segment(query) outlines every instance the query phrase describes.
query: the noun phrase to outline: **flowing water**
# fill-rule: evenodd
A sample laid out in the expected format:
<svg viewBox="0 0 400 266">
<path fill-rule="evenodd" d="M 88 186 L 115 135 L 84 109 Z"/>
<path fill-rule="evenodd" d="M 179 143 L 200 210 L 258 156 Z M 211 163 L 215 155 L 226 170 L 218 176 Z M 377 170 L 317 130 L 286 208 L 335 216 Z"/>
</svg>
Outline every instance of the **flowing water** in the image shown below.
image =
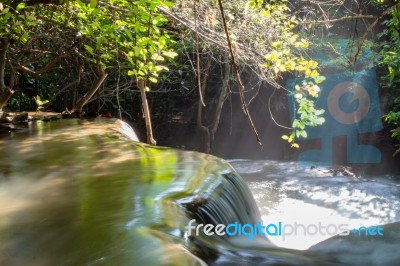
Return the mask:
<svg viewBox="0 0 400 266">
<path fill-rule="evenodd" d="M 331 177 L 321 174 L 320 169 L 313 171 L 291 163 L 286 163 L 236 160 L 231 162 L 245 178 L 247 185 L 228 163 L 215 157 L 199 153 L 149 146 L 138 142 L 134 133 L 128 125 L 119 121 L 102 120 L 86 121 L 71 120 L 32 123 L 22 130 L 3 135 L 0 141 L 0 265 L 175 265 L 340 265 L 374 261 L 364 255 L 372 256 L 376 265 L 400 259 L 397 250 L 400 237 L 389 233 L 399 231 L 396 223 L 384 228 L 385 236 L 357 251 L 349 252 L 346 244 L 362 246 L 361 240 L 347 237 L 330 239 L 301 252 L 324 238 L 309 240 L 303 245 L 272 238 L 258 237 L 246 241 L 246 236 L 208 236 L 204 232 L 197 235 L 188 230 L 188 223 L 194 219 L 196 224 L 254 224 L 261 220 L 267 223 L 277 218 L 286 223 L 292 221 L 305 222 L 298 217 L 314 217 L 319 220 L 322 213 L 332 222 L 333 217 L 340 219 L 382 224 L 398 221 L 399 184 L 387 178 L 370 180 L 352 180 L 342 177 Z M 370 251 L 378 246 L 385 247 L 383 259 Z M 375 206 L 370 207 L 370 202 L 376 202 Z"/>
<path fill-rule="evenodd" d="M 373 265 L 400 265 L 400 257 L 397 253 L 400 247 L 400 178 L 396 176 L 346 176 L 329 168 L 317 167 L 311 162 L 307 163 L 245 160 L 231 160 L 231 164 L 246 181 L 254 196 L 261 213 L 263 224 L 278 223 L 289 224 L 288 233 L 294 232 L 297 224 L 297 233 L 284 236 L 271 236 L 269 241 L 281 247 L 303 250 L 317 250 L 324 253 L 335 254 L 341 261 L 354 265 L 364 264 Z M 375 226 L 389 224 L 383 228 L 382 235 L 366 236 L 365 230 L 355 236 L 351 231 L 349 236 L 327 239 L 344 231 L 338 230 L 340 225 L 346 229 L 357 229 L 363 226 L 368 227 Z"/>
</svg>

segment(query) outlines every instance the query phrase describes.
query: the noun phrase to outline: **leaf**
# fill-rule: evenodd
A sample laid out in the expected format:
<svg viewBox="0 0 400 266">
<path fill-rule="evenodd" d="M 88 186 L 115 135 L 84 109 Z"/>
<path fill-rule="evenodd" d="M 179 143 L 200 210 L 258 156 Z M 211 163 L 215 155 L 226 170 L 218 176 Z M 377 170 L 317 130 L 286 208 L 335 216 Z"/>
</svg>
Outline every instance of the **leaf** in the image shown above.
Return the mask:
<svg viewBox="0 0 400 266">
<path fill-rule="evenodd" d="M 18 4 L 16 8 L 17 10 L 21 10 L 26 7 L 26 3 L 22 2 Z"/>
<path fill-rule="evenodd" d="M 95 0 L 91 0 L 89 4 L 89 7 L 93 9 L 97 6 L 97 2 L 99 1 Z"/>
<path fill-rule="evenodd" d="M 151 58 L 152 59 L 158 61 L 164 61 L 164 57 L 158 54 L 153 54 Z"/>
<path fill-rule="evenodd" d="M 322 125 L 325 121 L 326 120 L 322 117 L 319 117 L 315 119 L 314 122 L 316 125 Z"/>
<path fill-rule="evenodd" d="M 161 2 L 162 4 L 163 5 L 167 7 L 171 7 L 175 4 L 173 2 L 167 1 L 163 1 Z"/>
<path fill-rule="evenodd" d="M 175 58 L 178 54 L 176 52 L 170 51 L 163 51 L 162 54 L 167 57 L 171 58 Z"/>
<path fill-rule="evenodd" d="M 313 69 L 317 68 L 318 64 L 318 62 L 314 61 L 310 60 L 312 61 L 309 61 L 309 66 L 312 70 Z"/>
<path fill-rule="evenodd" d="M 157 72 L 164 71 L 162 70 L 169 71 L 169 68 L 165 66 L 161 65 L 156 65 L 155 68 Z"/>
<path fill-rule="evenodd" d="M 13 15 L 9 12 L 8 12 L 4 15 L 3 20 L 6 21 Z"/>
<path fill-rule="evenodd" d="M 154 77 L 149 77 L 149 81 L 151 81 L 152 83 L 156 83 L 159 81 Z"/>
<path fill-rule="evenodd" d="M 297 99 L 300 99 L 304 96 L 300 93 L 296 93 L 294 97 Z"/>
<path fill-rule="evenodd" d="M 29 35 L 28 32 L 25 32 L 20 38 L 22 43 L 26 43 L 28 39 Z"/>
<path fill-rule="evenodd" d="M 88 45 L 84 45 L 85 49 L 92 55 L 94 55 L 94 49 L 90 46 Z"/>
<path fill-rule="evenodd" d="M 288 140 L 289 138 L 289 136 L 285 135 L 283 135 L 280 137 L 284 140 Z"/>
<path fill-rule="evenodd" d="M 133 37 L 131 33 L 128 29 L 125 29 L 125 33 L 130 40 L 132 41 L 133 39 Z"/>
<path fill-rule="evenodd" d="M 266 18 L 270 18 L 271 16 L 270 10 L 262 9 L 260 11 L 260 16 L 265 16 Z"/>
<path fill-rule="evenodd" d="M 314 79 L 315 83 L 319 84 L 325 81 L 327 79 L 323 76 L 318 76 L 314 77 Z"/>
<path fill-rule="evenodd" d="M 299 144 L 295 143 L 294 143 L 290 146 L 293 148 L 299 148 L 300 147 Z"/>
</svg>

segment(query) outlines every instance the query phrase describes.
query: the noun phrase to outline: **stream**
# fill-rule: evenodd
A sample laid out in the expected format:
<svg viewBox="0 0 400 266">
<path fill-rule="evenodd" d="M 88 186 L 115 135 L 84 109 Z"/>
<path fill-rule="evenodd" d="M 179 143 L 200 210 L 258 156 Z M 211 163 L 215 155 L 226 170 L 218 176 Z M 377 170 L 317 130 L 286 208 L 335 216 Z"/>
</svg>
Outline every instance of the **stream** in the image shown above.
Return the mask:
<svg viewBox="0 0 400 266">
<path fill-rule="evenodd" d="M 357 177 L 338 175 L 334 176 L 330 168 L 314 167 L 312 163 L 307 164 L 303 163 L 271 161 L 237 160 L 231 160 L 231 164 L 245 180 L 253 194 L 261 212 L 264 223 L 275 223 L 279 221 L 283 221 L 288 224 L 300 223 L 304 225 L 319 224 L 327 226 L 331 224 L 347 224 L 349 229 L 362 226 L 369 226 L 393 223 L 400 220 L 400 186 L 399 177 L 393 176 L 379 176 Z M 278 237 L 269 239 L 278 246 L 297 249 L 307 249 L 317 243 L 329 238 L 328 234 L 323 235 L 319 233 L 312 235 L 308 234 L 304 235 L 304 230 L 299 230 L 299 236 L 287 236 L 286 241 Z M 334 226 L 331 226 L 334 233 Z"/>
<path fill-rule="evenodd" d="M 161 147 L 154 147 L 138 142 L 133 130 L 123 121 L 103 119 L 87 121 L 72 119 L 48 122 L 35 121 L 21 130 L 2 135 L 0 139 L 0 265 L 38 265 L 257 265 L 396 265 L 400 259 L 400 234 L 399 230 L 400 184 L 394 176 L 360 178 L 331 175 L 328 169 L 306 166 L 291 162 L 236 160 L 226 161 L 210 155 Z M 309 229 L 311 224 L 319 224 L 329 228 L 330 235 L 317 233 L 265 237 L 259 234 L 217 234 L 217 225 L 255 225 L 262 221 L 264 225 L 282 223 L 285 229 L 290 225 L 301 224 Z M 335 225 L 345 225 L 346 229 L 379 226 L 374 235 L 364 236 L 365 231 L 360 231 L 360 235 L 336 236 Z M 191 230 L 189 225 L 197 226 L 201 224 L 215 226 L 212 232 Z"/>
</svg>

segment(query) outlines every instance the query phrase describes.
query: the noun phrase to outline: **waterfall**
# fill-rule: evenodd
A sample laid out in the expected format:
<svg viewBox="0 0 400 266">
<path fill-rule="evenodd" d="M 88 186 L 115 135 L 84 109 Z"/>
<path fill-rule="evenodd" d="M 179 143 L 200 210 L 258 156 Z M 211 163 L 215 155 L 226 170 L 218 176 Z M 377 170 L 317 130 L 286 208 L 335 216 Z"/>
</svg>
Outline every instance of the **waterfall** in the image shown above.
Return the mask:
<svg viewBox="0 0 400 266">
<path fill-rule="evenodd" d="M 27 130 L 15 133 L 0 140 L 0 217 L 0 265 L 95 265 L 99 264 L 134 265 L 164 265 L 177 264 L 198 265 L 211 258 L 193 255 L 207 246 L 206 242 L 213 241 L 202 236 L 189 239 L 184 237 L 187 224 L 191 219 L 198 219 L 199 223 L 225 224 L 233 222 L 256 223 L 261 218 L 251 193 L 243 181 L 227 163 L 216 157 L 204 154 L 150 146 L 137 142 L 136 134 L 125 122 L 101 119 L 89 121 L 71 119 L 47 122 L 38 121 L 31 124 Z M 211 248 L 216 251 L 227 240 L 221 239 Z"/>
<path fill-rule="evenodd" d="M 297 251 L 273 246 L 265 236 L 254 236 L 250 241 L 247 235 L 218 234 L 217 225 L 243 224 L 255 225 L 261 220 L 260 213 L 252 194 L 245 182 L 227 162 L 211 155 L 162 147 L 154 147 L 138 142 L 133 130 L 127 124 L 113 120 L 99 120 L 89 121 L 73 119 L 47 122 L 34 122 L 25 130 L 2 137 L 0 143 L 0 265 L 154 265 L 338 265 L 342 262 L 353 262 L 351 251 L 341 257 L 340 251 L 329 249 L 329 241 L 308 251 Z M 212 235 L 200 230 L 197 235 L 189 227 L 201 224 L 213 226 Z"/>
</svg>

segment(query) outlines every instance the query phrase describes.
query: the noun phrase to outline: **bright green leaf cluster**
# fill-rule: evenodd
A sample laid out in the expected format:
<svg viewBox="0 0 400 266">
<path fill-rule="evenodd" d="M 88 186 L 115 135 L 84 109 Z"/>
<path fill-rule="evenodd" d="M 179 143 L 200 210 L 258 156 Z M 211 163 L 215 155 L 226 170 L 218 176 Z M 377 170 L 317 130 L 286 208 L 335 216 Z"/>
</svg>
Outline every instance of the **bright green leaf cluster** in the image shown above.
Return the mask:
<svg viewBox="0 0 400 266">
<path fill-rule="evenodd" d="M 46 25 L 58 26 L 76 34 L 82 38 L 78 41 L 83 49 L 79 51 L 86 61 L 96 66 L 100 65 L 104 68 L 111 67 L 116 60 L 121 64 L 123 69 L 127 69 L 127 73 L 156 83 L 159 72 L 169 70 L 162 64 L 166 59 L 174 58 L 177 54 L 168 48 L 173 42 L 170 37 L 162 28 L 167 19 L 157 11 L 157 7 L 161 6 L 166 8 L 171 6 L 173 2 L 157 0 L 140 0 L 136 1 L 122 0 L 99 1 L 95 0 L 86 1 L 78 0 L 75 1 L 66 1 L 62 4 L 57 6 L 47 5 L 28 5 L 24 2 L 20 2 L 15 10 L 7 5 L 2 5 L 0 20 L 0 37 L 16 39 L 22 44 L 26 43 L 30 38 L 34 38 L 35 30 Z"/>
<path fill-rule="evenodd" d="M 265 62 L 262 66 L 270 71 L 273 78 L 277 78 L 282 72 L 291 72 L 298 76 L 303 76 L 305 79 L 301 85 L 296 85 L 293 96 L 296 102 L 296 117 L 292 123 L 292 130 L 291 134 L 282 136 L 282 138 L 290 143 L 292 147 L 297 148 L 300 146 L 295 142 L 295 138 L 307 138 L 306 127 L 314 127 L 323 124 L 325 120 L 322 116 L 325 110 L 316 109 L 314 98 L 318 97 L 320 90 L 319 85 L 326 79 L 318 73 L 318 62 L 306 59 L 297 51 L 309 48 L 309 42 L 293 32 L 294 27 L 298 24 L 297 17 L 288 15 L 288 8 L 285 1 L 271 1 L 266 4 L 262 4 L 263 1 L 250 1 L 249 6 L 255 9 L 259 9 L 260 14 L 267 22 L 272 24 L 278 30 L 280 34 L 275 36 L 270 45 L 272 49 L 265 56 Z"/>
<path fill-rule="evenodd" d="M 292 123 L 292 130 L 291 134 L 282 136 L 282 138 L 290 143 L 292 147 L 297 148 L 300 146 L 294 140 L 301 138 L 307 138 L 307 134 L 306 127 L 315 127 L 323 124 L 325 120 L 322 115 L 325 113 L 325 110 L 316 108 L 314 98 L 318 97 L 320 91 L 320 87 L 316 84 L 322 83 L 326 78 L 322 76 L 317 76 L 313 77 L 305 78 L 300 84 L 296 84 L 294 89 L 293 96 L 297 105 L 295 105 L 296 112 L 296 116 Z"/>
</svg>

